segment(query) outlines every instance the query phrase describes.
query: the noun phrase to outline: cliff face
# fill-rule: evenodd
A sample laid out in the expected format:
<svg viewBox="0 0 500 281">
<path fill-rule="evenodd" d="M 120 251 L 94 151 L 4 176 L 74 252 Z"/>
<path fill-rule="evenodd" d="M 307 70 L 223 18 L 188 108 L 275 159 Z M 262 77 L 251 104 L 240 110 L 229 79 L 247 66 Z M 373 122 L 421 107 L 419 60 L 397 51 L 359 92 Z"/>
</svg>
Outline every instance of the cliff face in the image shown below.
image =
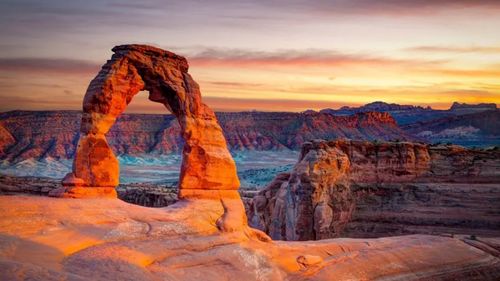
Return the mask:
<svg viewBox="0 0 500 281">
<path fill-rule="evenodd" d="M 8 130 L 6 130 L 0 123 L 0 155 L 5 154 L 7 149 L 13 145 L 15 144 L 15 140 Z"/>
<path fill-rule="evenodd" d="M 410 139 L 412 138 L 401 131 L 391 116 L 385 113 L 371 112 L 358 114 L 351 116 L 333 116 L 328 114 L 314 113 L 294 113 L 284 112 L 280 113 L 266 112 L 242 112 L 238 113 L 218 113 L 217 115 L 225 134 L 230 147 L 238 150 L 251 149 L 262 150 L 286 148 L 299 150 L 304 142 L 319 138 L 329 139 L 342 137 L 354 139 L 370 140 Z"/>
<path fill-rule="evenodd" d="M 348 157 L 337 148 L 325 146 L 320 149 L 314 150 L 309 149 L 306 144 L 302 152 L 300 160 L 286 179 L 279 176 L 277 181 L 281 183 L 277 191 L 274 205 L 271 215 L 270 224 L 267 230 L 270 236 L 276 239 L 295 240 L 308 240 L 312 237 L 318 239 L 327 238 L 332 231 L 339 233 L 346 222 L 345 219 L 350 217 L 354 206 L 352 194 L 347 178 L 350 165 Z M 266 206 L 265 194 L 268 190 L 263 190 L 257 197 L 256 201 L 260 201 L 259 206 Z M 271 191 L 276 190 L 277 184 L 272 182 L 270 186 Z M 324 222 L 331 222 L 326 229 Z"/>
<path fill-rule="evenodd" d="M 82 116 L 78 113 L 69 111 L 51 112 L 23 112 L 18 111 L 0 114 L 0 119 L 4 128 L 15 138 L 16 142 L 6 148 L 1 158 L 9 160 L 21 160 L 31 158 L 43 158 L 48 156 L 60 158 L 70 158 L 74 151 L 78 137 L 79 120 Z"/>
<path fill-rule="evenodd" d="M 316 141 L 304 144 L 299 161 L 290 174 L 280 175 L 249 202 L 248 214 L 253 225 L 267 232 L 273 239 L 296 240 L 322 239 L 341 236 L 370 237 L 415 233 L 431 233 L 500 235 L 500 207 L 497 203 L 500 199 L 500 150 L 469 150 L 455 146 L 432 147 L 415 143 L 377 143 L 341 140 L 337 141 Z"/>
<path fill-rule="evenodd" d="M 362 113 L 351 116 L 334 116 L 327 114 L 316 113 L 312 114 L 292 113 L 242 112 L 239 113 L 220 113 L 216 114 L 225 135 L 229 148 L 233 150 L 254 150 L 299 149 L 304 142 L 318 138 L 329 139 L 342 137 L 371 140 L 412 139 L 398 127 L 387 113 Z M 0 114 L 0 120 L 5 132 L 1 131 L 0 159 L 6 159 L 10 161 L 18 161 L 30 158 L 41 158 L 50 157 L 67 159 L 73 157 L 79 133 L 81 113 L 74 111 L 42 111 L 36 112 L 15 111 Z M 106 136 L 109 144 L 117 155 L 127 154 L 134 155 L 145 153 L 162 154 L 182 151 L 183 144 L 178 123 L 172 115 L 122 114 Z M 17 141 L 10 140 L 9 134 Z"/>
</svg>

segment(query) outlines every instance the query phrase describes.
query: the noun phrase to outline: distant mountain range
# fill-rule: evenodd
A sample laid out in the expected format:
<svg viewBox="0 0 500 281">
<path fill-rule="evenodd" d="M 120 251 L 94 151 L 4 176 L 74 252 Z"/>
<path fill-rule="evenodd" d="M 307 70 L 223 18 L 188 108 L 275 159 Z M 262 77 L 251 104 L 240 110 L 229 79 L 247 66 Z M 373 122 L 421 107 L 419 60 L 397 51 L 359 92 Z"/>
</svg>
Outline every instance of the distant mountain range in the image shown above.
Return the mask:
<svg viewBox="0 0 500 281">
<path fill-rule="evenodd" d="M 431 143 L 443 142 L 441 143 L 452 143 L 467 146 L 475 146 L 482 147 L 487 146 L 500 145 L 500 110 L 489 110 L 487 111 L 481 111 L 474 113 L 459 115 L 454 115 L 431 120 L 423 121 L 405 125 L 400 127 L 406 132 L 418 138 Z"/>
<path fill-rule="evenodd" d="M 399 125 L 405 125 L 423 121 L 427 121 L 440 118 L 470 114 L 486 111 L 497 110 L 496 104 L 492 103 L 469 104 L 454 102 L 448 110 L 437 110 L 430 107 L 425 107 L 409 105 L 401 105 L 393 103 L 387 103 L 379 101 L 357 107 L 350 107 L 346 106 L 339 109 L 324 109 L 319 112 L 340 116 L 349 116 L 357 113 L 374 111 L 379 112 L 389 112 Z"/>
<path fill-rule="evenodd" d="M 335 116 L 349 116 L 360 113 L 373 111 L 389 113 L 404 131 L 419 140 L 431 143 L 436 143 L 440 142 L 457 144 L 465 146 L 478 146 L 480 147 L 500 145 L 500 111 L 494 103 L 469 104 L 454 102 L 448 110 L 436 110 L 429 107 L 424 107 L 409 105 L 390 104 L 383 102 L 374 102 L 358 107 L 343 107 L 339 109 L 324 109 L 319 112 L 331 114 Z"/>
<path fill-rule="evenodd" d="M 216 113 L 224 132 L 229 148 L 234 151 L 257 150 L 274 150 L 287 149 L 298 150 L 305 141 L 316 139 L 327 139 L 346 138 L 362 140 L 412 140 L 413 138 L 397 126 L 396 122 L 389 113 L 371 112 L 359 113 L 349 116 L 337 116 L 319 113 L 263 112 L 240 112 L 236 113 Z M 61 159 L 72 158 L 79 136 L 79 128 L 81 113 L 76 111 L 13 111 L 0 114 L 0 159 L 14 162 L 31 158 L 38 159 L 48 157 Z M 179 135 L 179 126 L 174 115 L 122 114 L 109 132 L 107 138 L 115 153 L 120 155 L 165 154 L 180 151 L 183 145 L 182 139 Z"/>
</svg>

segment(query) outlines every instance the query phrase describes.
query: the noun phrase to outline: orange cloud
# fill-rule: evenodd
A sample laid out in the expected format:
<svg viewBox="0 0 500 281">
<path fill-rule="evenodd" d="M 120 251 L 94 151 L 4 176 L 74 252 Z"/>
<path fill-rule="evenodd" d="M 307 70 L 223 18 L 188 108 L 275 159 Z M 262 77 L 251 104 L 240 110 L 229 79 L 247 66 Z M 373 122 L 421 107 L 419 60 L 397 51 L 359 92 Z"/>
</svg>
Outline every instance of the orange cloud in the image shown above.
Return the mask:
<svg viewBox="0 0 500 281">
<path fill-rule="evenodd" d="M 465 47 L 443 46 L 419 46 L 405 49 L 407 51 L 421 52 L 428 53 L 471 53 L 492 54 L 500 54 L 500 46 L 475 46 Z"/>
<path fill-rule="evenodd" d="M 333 51 L 321 50 L 258 52 L 260 51 L 206 49 L 188 57 L 192 66 L 190 71 L 199 83 L 206 102 L 219 111 L 261 110 L 272 111 L 299 111 L 346 105 L 358 105 L 378 100 L 400 103 L 447 106 L 453 101 L 468 102 L 499 102 L 500 82 L 499 84 L 500 71 L 493 67 L 470 69 L 452 68 L 444 61 L 402 59 L 364 54 L 346 54 Z M 23 109 L 80 109 L 82 99 L 89 81 L 97 72 L 100 65 L 88 61 L 60 59 L 30 58 L 0 59 L 0 89 L 3 93 L 3 101 L 0 110 Z M 147 100 L 147 95 L 140 94 L 135 98 L 128 112 L 164 113 L 166 109 Z"/>
<path fill-rule="evenodd" d="M 443 61 L 412 60 L 383 57 L 364 54 L 350 54 L 333 51 L 312 49 L 304 51 L 289 50 L 285 50 L 270 52 L 264 52 L 235 49 L 226 50 L 222 49 L 207 49 L 187 56 L 191 64 L 197 67 L 253 67 L 257 68 L 262 67 L 292 67 L 315 66 L 335 66 L 340 67 L 361 65 L 362 66 L 377 66 L 382 65 L 389 66 L 428 65 L 434 65 L 444 63 Z"/>
</svg>

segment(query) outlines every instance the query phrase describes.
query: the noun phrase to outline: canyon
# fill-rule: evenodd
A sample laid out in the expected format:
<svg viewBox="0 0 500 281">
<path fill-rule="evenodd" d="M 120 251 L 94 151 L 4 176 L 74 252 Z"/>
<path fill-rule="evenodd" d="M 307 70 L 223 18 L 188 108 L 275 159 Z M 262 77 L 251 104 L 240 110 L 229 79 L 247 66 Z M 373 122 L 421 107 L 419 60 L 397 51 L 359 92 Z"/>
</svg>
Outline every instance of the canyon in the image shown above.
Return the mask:
<svg viewBox="0 0 500 281">
<path fill-rule="evenodd" d="M 71 170 L 62 180 L 0 176 L 0 279 L 12 280 L 333 280 L 402 280 L 498 280 L 500 276 L 500 242 L 498 238 L 498 212 L 499 153 L 497 148 L 472 150 L 457 146 L 438 146 L 402 141 L 412 138 L 399 128 L 390 114 L 382 112 L 357 113 L 352 116 L 340 117 L 325 113 L 250 113 L 239 114 L 239 125 L 218 115 L 202 102 L 199 87 L 189 74 L 187 60 L 173 53 L 146 45 L 124 45 L 113 48 L 114 53 L 87 88 L 77 134 L 67 118 L 56 118 L 58 125 L 36 117 L 33 123 L 3 117 L 7 115 L 29 116 L 21 111 L 3 114 L 0 128 L 2 160 L 13 163 L 18 159 L 73 158 Z M 158 143 L 167 142 L 172 135 L 178 140 L 165 146 L 166 151 L 182 151 L 179 177 L 176 189 L 145 184 L 119 184 L 119 163 L 114 153 L 122 154 L 152 152 Z M 228 149 L 300 149 L 299 161 L 289 173 L 280 173 L 264 190 L 241 190 L 235 162 Z M 151 101 L 162 103 L 174 115 L 156 115 L 160 129 L 140 120 L 121 124 L 116 121 L 136 93 L 147 89 Z M 458 195 L 451 186 L 451 196 L 442 190 L 442 185 L 457 183 L 492 186 L 478 192 L 479 186 L 466 187 Z M 396 237 L 328 239 L 345 234 L 352 237 L 420 233 L 420 228 L 432 235 L 409 235 Z M 436 184 L 440 188 L 417 190 L 405 189 L 401 184 Z M 449 231 L 451 224 L 467 229 L 477 228 L 469 236 Z M 331 138 L 340 136 L 372 141 L 349 140 L 323 141 L 315 138 Z M 121 130 L 130 127 L 142 133 L 130 133 L 121 141 Z M 447 205 L 446 200 L 456 195 L 463 206 Z M 453 208 L 469 208 L 467 214 L 474 226 Z M 396 136 L 396 142 L 380 142 Z M 438 231 L 431 224 L 443 226 L 444 230 Z M 435 224 L 437 211 L 442 220 Z M 400 186 L 395 189 L 385 184 Z"/>
<path fill-rule="evenodd" d="M 306 143 L 302 150 L 299 162 L 287 172 L 273 172 L 279 174 L 262 189 L 244 186 L 239 191 L 245 205 L 250 225 L 268 233 L 276 239 L 306 240 L 338 237 L 379 237 L 410 234 L 475 235 L 494 237 L 500 235 L 500 209 L 497 203 L 500 198 L 500 152 L 496 149 L 466 149 L 458 146 L 446 145 L 433 146 L 416 143 L 367 142 L 339 140 L 334 142 L 318 141 Z M 127 202 L 150 207 L 164 207 L 177 202 L 177 187 L 162 183 L 139 183 L 122 183 L 117 187 L 118 197 Z M 0 176 L 0 192 L 7 194 L 24 193 L 47 195 L 52 190 L 61 187 L 57 179 L 44 178 Z M 283 197 L 293 190 L 316 198 L 299 198 L 294 204 L 307 206 L 307 210 L 301 218 L 307 225 L 300 225 L 300 230 L 310 229 L 306 234 L 287 238 L 286 231 L 284 206 L 275 207 L 283 202 Z M 306 183 L 318 172 L 322 178 L 311 186 Z M 291 174 L 300 184 L 296 186 L 290 184 Z M 311 155 L 322 155 L 323 159 L 311 158 Z M 303 170 L 312 165 L 314 171 Z M 331 174 L 331 178 L 320 173 Z M 340 165 L 349 165 L 348 169 Z"/>
<path fill-rule="evenodd" d="M 318 138 L 329 139 L 342 137 L 371 140 L 412 139 L 409 135 L 399 128 L 389 114 L 379 113 L 363 113 L 347 117 L 316 113 L 311 114 L 284 112 L 238 112 L 236 113 L 216 113 L 230 150 L 234 151 L 273 150 L 298 150 L 305 141 Z M 57 159 L 68 159 L 73 157 L 79 135 L 81 113 L 74 111 L 42 111 L 38 112 L 22 111 L 0 113 L 0 158 L 13 163 L 32 158 L 39 159 L 49 157 Z M 143 114 L 121 114 L 106 136 L 110 146 L 117 155 L 163 154 L 178 153 L 182 150 L 183 144 L 178 123 L 173 115 Z M 29 127 L 23 124 L 34 124 Z"/>
<path fill-rule="evenodd" d="M 357 140 L 372 140 L 387 141 L 394 140 L 423 141 L 429 143 L 451 143 L 471 147 L 481 147 L 498 146 L 500 142 L 500 110 L 492 106 L 456 105 L 451 110 L 436 110 L 419 107 L 381 103 L 374 103 L 358 108 L 347 108 L 336 110 L 309 111 L 301 113 L 285 112 L 218 112 L 216 116 L 220 123 L 227 145 L 231 151 L 252 151 L 299 150 L 304 142 L 316 139 L 328 139 L 347 138 Z M 11 111 L 0 113 L 0 160 L 15 163 L 29 159 L 71 159 L 75 153 L 79 132 L 81 113 L 76 111 Z M 121 114 L 106 135 L 109 144 L 116 155 L 149 155 L 180 154 L 184 144 L 180 134 L 180 128 L 173 115 L 145 114 Z M 34 124 L 28 127 L 23 124 Z"/>
</svg>

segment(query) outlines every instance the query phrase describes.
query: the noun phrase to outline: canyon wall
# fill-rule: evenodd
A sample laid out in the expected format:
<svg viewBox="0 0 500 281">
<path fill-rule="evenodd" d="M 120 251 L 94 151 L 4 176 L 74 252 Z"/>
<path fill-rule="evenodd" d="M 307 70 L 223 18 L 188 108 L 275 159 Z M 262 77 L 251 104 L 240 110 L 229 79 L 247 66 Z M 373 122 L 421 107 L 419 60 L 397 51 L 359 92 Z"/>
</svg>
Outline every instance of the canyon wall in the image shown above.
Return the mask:
<svg viewBox="0 0 500 281">
<path fill-rule="evenodd" d="M 351 116 L 333 116 L 329 114 L 315 113 L 261 112 L 239 112 L 237 113 L 216 113 L 226 139 L 228 147 L 232 150 L 258 150 L 299 149 L 305 141 L 319 138 L 332 139 L 343 137 L 354 139 L 378 140 L 411 139 L 411 137 L 399 128 L 387 113 L 362 113 Z M 68 159 L 73 157 L 78 139 L 81 113 L 74 111 L 13 111 L 0 114 L 0 159 L 15 162 L 31 158 L 39 159 L 49 157 L 60 159 Z M 121 114 L 106 136 L 109 145 L 117 155 L 161 154 L 176 153 L 181 151 L 184 144 L 180 134 L 180 126 L 173 115 L 145 114 Z"/>
<path fill-rule="evenodd" d="M 324 239 L 334 237 L 375 237 L 415 233 L 438 234 L 464 234 L 494 236 L 500 235 L 500 163 L 500 151 L 496 149 L 486 150 L 470 150 L 457 146 L 431 146 L 417 143 L 399 142 L 388 142 L 340 141 L 316 141 L 305 143 L 298 162 L 290 173 L 280 174 L 264 189 L 247 202 L 248 215 L 252 225 L 268 233 L 273 239 L 294 240 Z"/>
</svg>

